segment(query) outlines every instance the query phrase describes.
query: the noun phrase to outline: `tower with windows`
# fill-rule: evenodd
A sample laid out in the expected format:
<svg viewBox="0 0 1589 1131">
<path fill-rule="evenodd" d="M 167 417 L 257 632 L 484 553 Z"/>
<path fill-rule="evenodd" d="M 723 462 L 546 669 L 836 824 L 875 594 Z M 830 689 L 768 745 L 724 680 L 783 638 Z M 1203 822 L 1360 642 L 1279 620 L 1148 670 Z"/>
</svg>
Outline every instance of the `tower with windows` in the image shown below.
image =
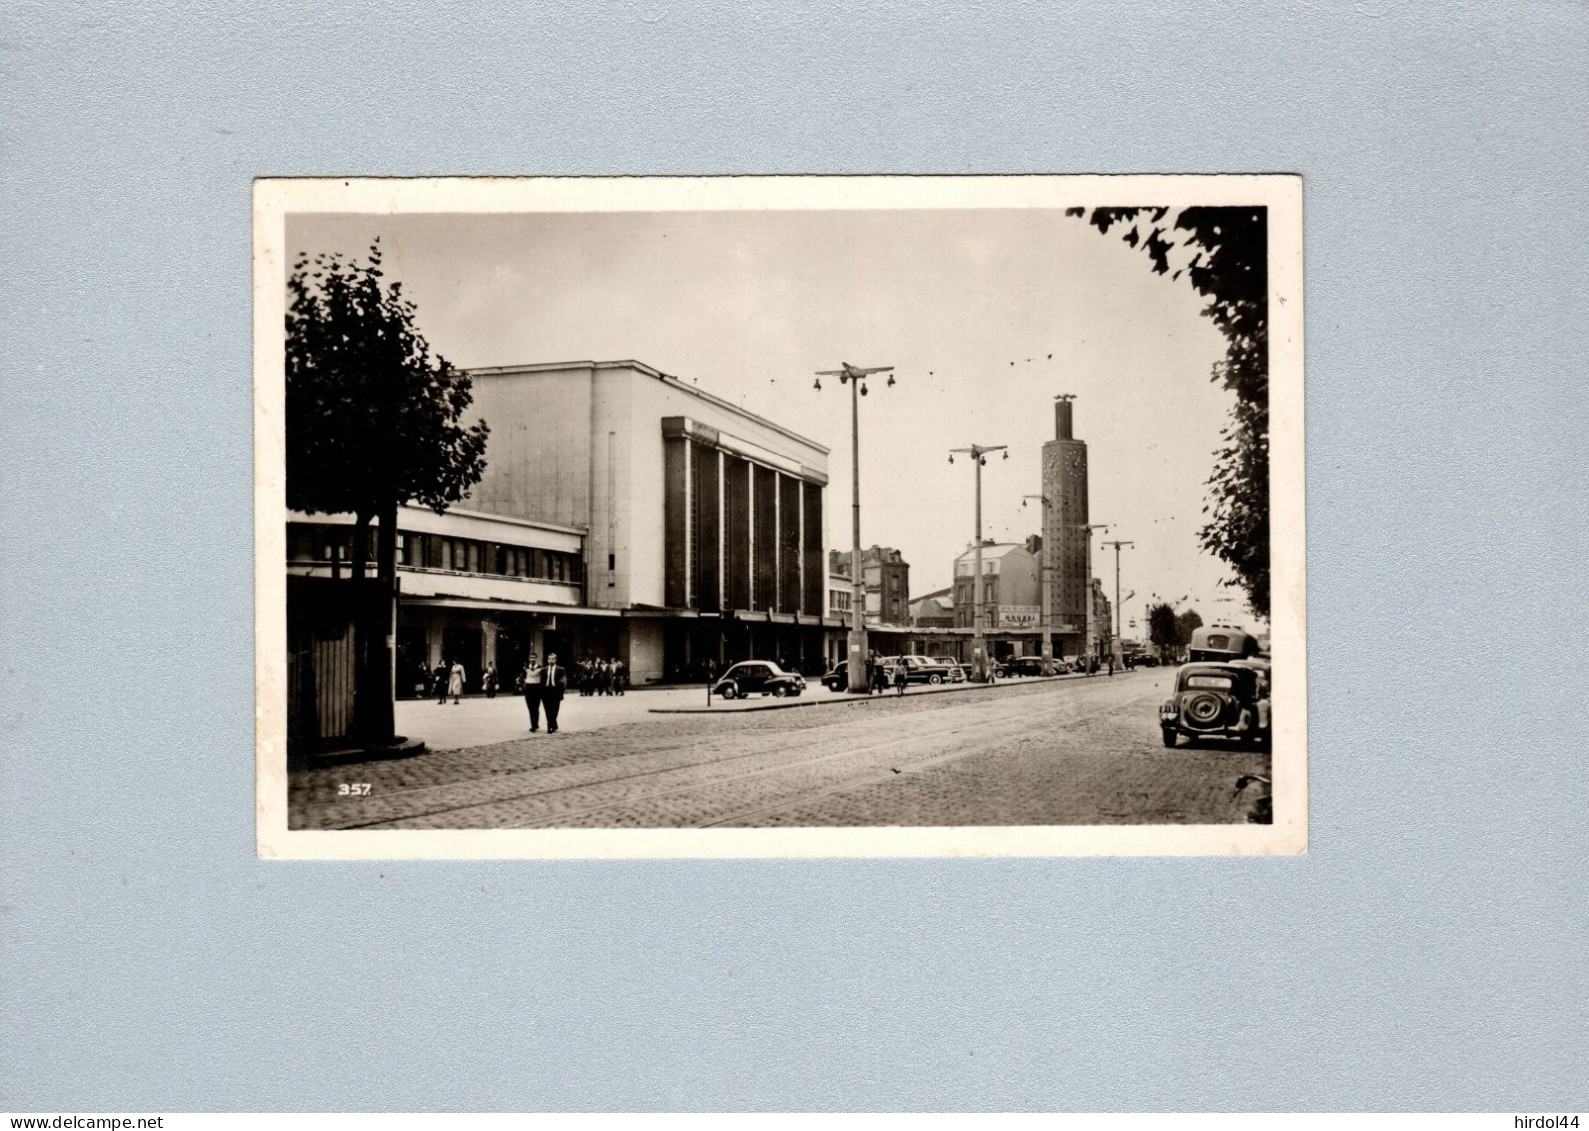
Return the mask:
<svg viewBox="0 0 1589 1131">
<path fill-rule="evenodd" d="M 1055 402 L 1055 438 L 1045 443 L 1042 452 L 1042 493 L 1049 501 L 1043 544 L 1053 548 L 1048 583 L 1056 643 L 1067 658 L 1088 651 L 1085 637 L 1088 622 L 1089 578 L 1091 574 L 1088 490 L 1088 451 L 1086 442 L 1073 437 L 1073 399 L 1066 394 Z"/>
</svg>

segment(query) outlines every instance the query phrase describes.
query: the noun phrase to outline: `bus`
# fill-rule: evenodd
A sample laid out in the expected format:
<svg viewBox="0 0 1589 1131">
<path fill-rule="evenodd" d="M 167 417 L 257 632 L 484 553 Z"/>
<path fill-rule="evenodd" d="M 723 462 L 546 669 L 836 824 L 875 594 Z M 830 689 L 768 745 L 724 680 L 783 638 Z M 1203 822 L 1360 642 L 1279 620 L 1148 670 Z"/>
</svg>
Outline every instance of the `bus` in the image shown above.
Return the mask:
<svg viewBox="0 0 1589 1131">
<path fill-rule="evenodd" d="M 1260 653 L 1258 638 L 1240 627 L 1228 625 L 1210 625 L 1197 628 L 1193 631 L 1187 652 L 1187 662 L 1220 662 L 1256 658 Z"/>
</svg>

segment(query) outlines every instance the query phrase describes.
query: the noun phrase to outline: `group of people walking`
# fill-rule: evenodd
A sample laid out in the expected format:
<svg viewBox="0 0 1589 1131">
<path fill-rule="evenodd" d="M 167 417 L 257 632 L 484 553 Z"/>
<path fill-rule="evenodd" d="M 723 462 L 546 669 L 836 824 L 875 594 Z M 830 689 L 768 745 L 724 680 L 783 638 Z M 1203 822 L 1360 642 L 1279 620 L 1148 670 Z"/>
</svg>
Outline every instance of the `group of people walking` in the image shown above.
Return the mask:
<svg viewBox="0 0 1589 1131">
<path fill-rule="evenodd" d="M 557 733 L 561 705 L 571 678 L 582 695 L 624 695 L 627 683 L 623 662 L 619 660 L 585 659 L 571 671 L 559 662 L 555 653 L 549 653 L 543 664 L 532 651 L 515 682 L 515 690 L 523 695 L 529 715 L 529 732 L 541 730 L 541 716 L 544 711 L 547 734 Z M 467 679 L 466 671 L 460 660 L 443 657 L 431 673 L 432 690 L 440 705 L 450 698 L 455 705 L 460 703 Z M 495 662 L 488 662 L 481 678 L 481 687 L 487 698 L 495 698 L 500 682 Z"/>
<path fill-rule="evenodd" d="M 436 694 L 438 706 L 444 704 L 449 697 L 457 704 L 461 701 L 467 679 L 467 672 L 460 660 L 443 658 L 438 662 L 431 675 L 432 693 Z M 496 663 L 488 662 L 481 678 L 481 687 L 487 698 L 495 698 L 500 684 Z"/>
<path fill-rule="evenodd" d="M 587 657 L 579 662 L 575 673 L 576 685 L 582 696 L 605 695 L 624 695 L 626 688 L 626 675 L 623 662 L 618 659 L 609 660 Z"/>
<path fill-rule="evenodd" d="M 437 695 L 438 706 L 444 704 L 450 696 L 455 704 L 459 704 L 466 679 L 466 672 L 461 662 L 443 657 L 433 670 L 431 680 L 433 693 Z"/>
</svg>

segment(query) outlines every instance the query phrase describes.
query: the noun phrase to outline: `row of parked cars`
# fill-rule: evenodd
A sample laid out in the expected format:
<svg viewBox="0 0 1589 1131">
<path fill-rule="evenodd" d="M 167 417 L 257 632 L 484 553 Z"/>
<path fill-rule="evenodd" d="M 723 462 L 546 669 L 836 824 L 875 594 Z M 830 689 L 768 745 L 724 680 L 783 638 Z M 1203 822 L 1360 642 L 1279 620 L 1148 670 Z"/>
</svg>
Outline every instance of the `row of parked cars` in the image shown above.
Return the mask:
<svg viewBox="0 0 1589 1131">
<path fill-rule="evenodd" d="M 932 685 L 965 682 L 971 678 L 972 665 L 951 658 L 913 655 L 879 657 L 888 686 L 894 686 L 896 672 L 901 665 L 905 667 L 907 685 L 918 683 Z M 994 661 L 995 678 L 1013 678 L 1044 675 L 1043 662 L 1040 656 L 1020 656 Z M 828 671 L 822 678 L 822 683 L 832 691 L 838 692 L 848 689 L 847 666 L 841 663 Z M 1054 674 L 1065 674 L 1078 669 L 1066 662 L 1057 660 L 1052 662 Z"/>
</svg>

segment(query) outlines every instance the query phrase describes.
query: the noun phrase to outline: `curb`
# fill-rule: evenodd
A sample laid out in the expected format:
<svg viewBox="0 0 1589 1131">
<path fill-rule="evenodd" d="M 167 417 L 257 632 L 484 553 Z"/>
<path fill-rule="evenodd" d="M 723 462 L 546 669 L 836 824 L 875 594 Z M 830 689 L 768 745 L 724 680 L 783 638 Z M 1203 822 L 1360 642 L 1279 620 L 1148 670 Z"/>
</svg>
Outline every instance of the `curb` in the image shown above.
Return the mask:
<svg viewBox="0 0 1589 1131">
<path fill-rule="evenodd" d="M 716 707 L 690 707 L 648 708 L 648 714 L 704 714 L 726 716 L 741 713 L 795 709 L 855 703 L 866 703 L 880 700 L 893 701 L 902 697 L 889 693 L 879 696 L 844 694 L 822 698 L 785 700 L 724 710 Z M 1103 675 L 1088 676 L 1077 673 L 1063 675 L 1024 677 L 1003 680 L 993 684 L 965 684 L 924 687 L 909 693 L 909 697 L 973 691 L 995 690 L 1005 687 L 1021 687 L 1044 683 L 1098 678 Z"/>
<path fill-rule="evenodd" d="M 315 768 L 366 762 L 392 760 L 411 757 L 425 753 L 427 749 L 425 741 L 417 738 L 406 738 L 396 745 L 343 748 L 310 755 L 305 768 Z"/>
</svg>

